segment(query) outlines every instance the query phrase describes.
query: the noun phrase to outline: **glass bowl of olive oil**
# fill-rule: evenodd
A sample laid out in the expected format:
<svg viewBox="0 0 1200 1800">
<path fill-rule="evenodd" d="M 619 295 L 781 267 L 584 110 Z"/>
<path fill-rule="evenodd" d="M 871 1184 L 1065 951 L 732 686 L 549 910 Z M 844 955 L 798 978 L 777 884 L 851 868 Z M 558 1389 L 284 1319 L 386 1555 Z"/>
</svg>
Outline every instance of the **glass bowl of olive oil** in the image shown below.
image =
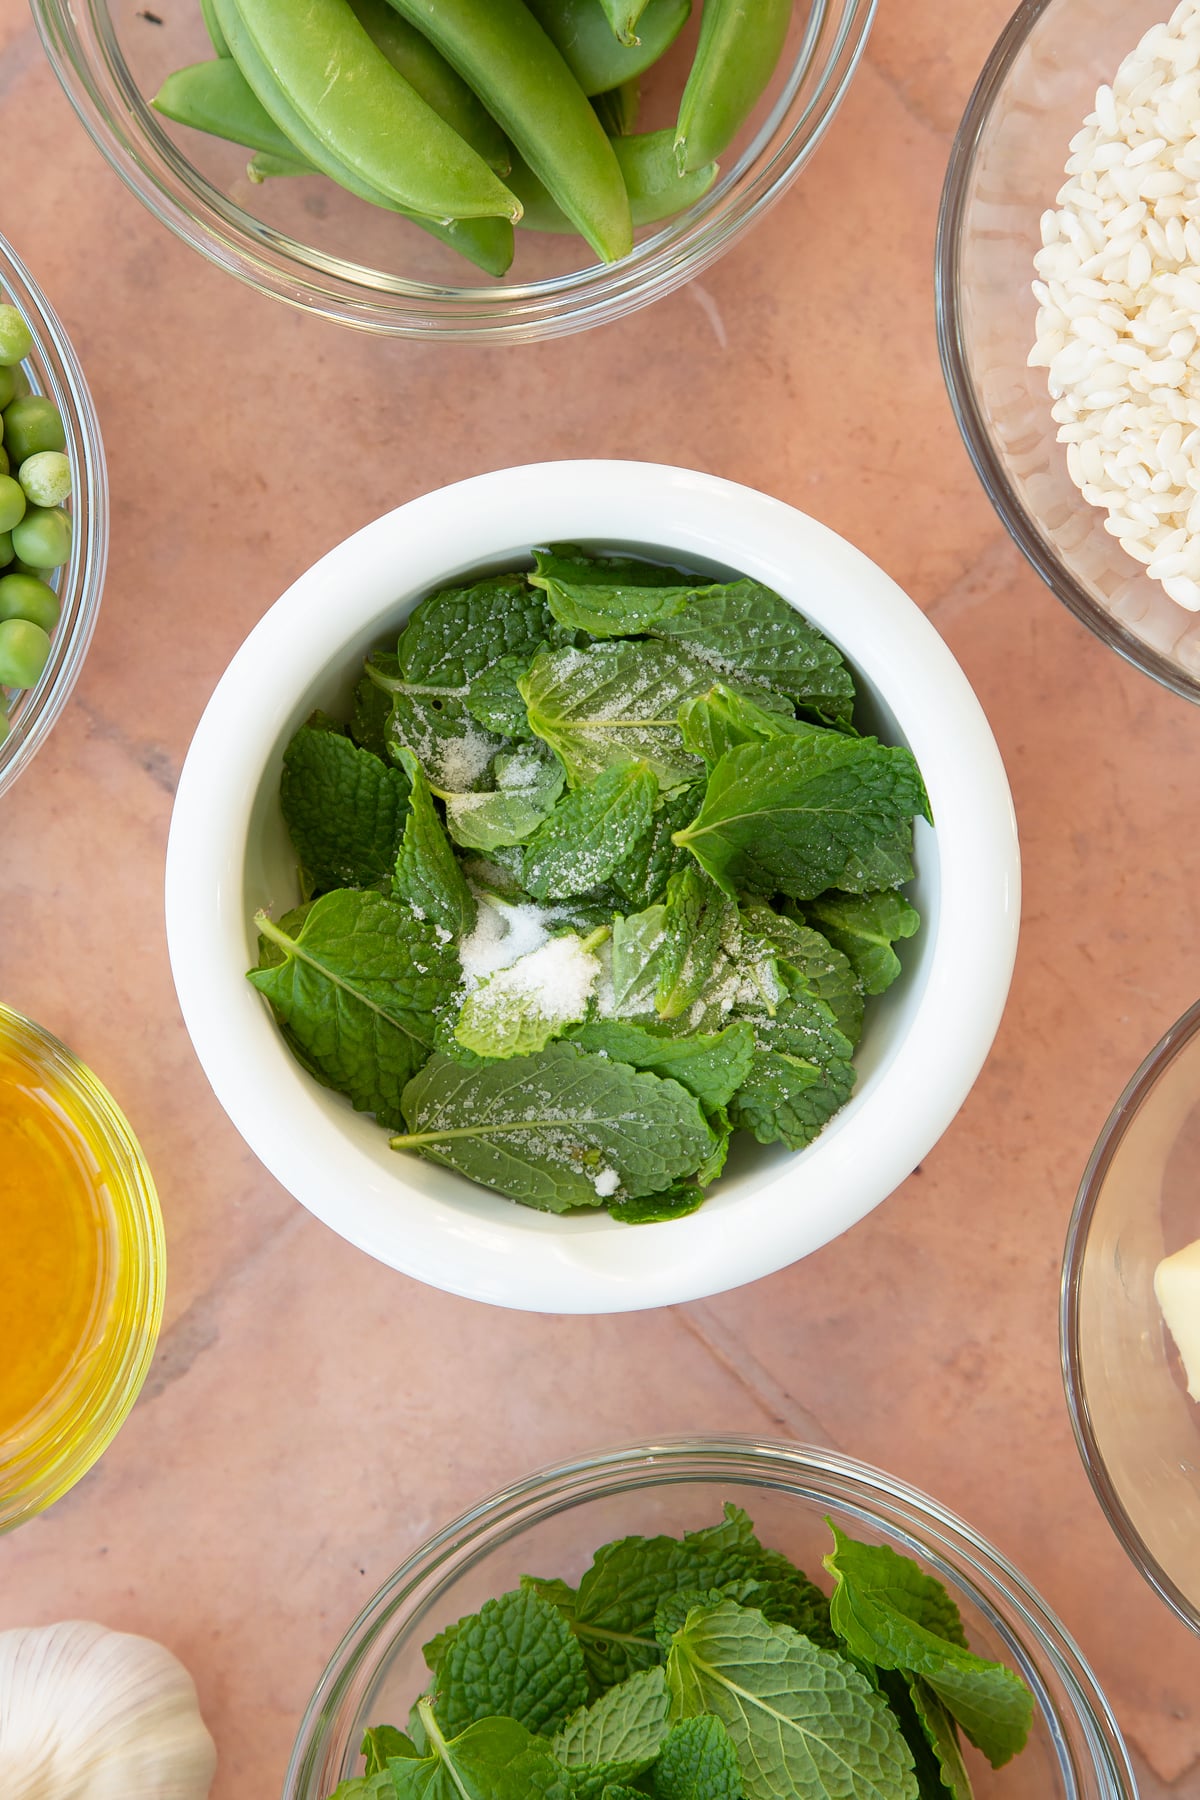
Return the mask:
<svg viewBox="0 0 1200 1800">
<path fill-rule="evenodd" d="M 0 1396 L 0 1534 L 34 1516 L 67 1491 L 95 1463 L 127 1416 L 148 1370 L 161 1320 L 165 1274 L 163 1229 L 153 1180 L 128 1123 L 98 1079 L 51 1034 L 0 1004 Z"/>
</svg>

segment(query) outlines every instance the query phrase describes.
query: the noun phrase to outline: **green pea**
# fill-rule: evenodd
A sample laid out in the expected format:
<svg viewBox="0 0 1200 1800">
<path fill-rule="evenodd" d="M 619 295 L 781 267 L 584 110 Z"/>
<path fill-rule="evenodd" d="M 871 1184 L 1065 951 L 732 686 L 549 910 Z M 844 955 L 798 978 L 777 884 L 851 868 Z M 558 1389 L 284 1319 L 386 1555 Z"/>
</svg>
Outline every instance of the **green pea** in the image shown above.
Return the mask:
<svg viewBox="0 0 1200 1800">
<path fill-rule="evenodd" d="M 42 627 L 23 619 L 10 619 L 0 622 L 0 686 L 26 689 L 34 687 L 42 675 L 50 655 L 51 643 L 48 634 Z"/>
<path fill-rule="evenodd" d="M 705 0 L 697 49 L 681 101 L 675 136 L 675 151 L 680 173 L 693 172 L 721 155 L 736 136 L 769 83 L 783 50 L 792 11 L 792 0 L 759 0 L 752 10 L 741 0 Z"/>
<path fill-rule="evenodd" d="M 34 349 L 34 339 L 22 315 L 16 307 L 5 304 L 0 306 L 0 364 L 7 366 L 20 364 Z"/>
<path fill-rule="evenodd" d="M 26 511 L 26 498 L 18 482 L 6 473 L 0 476 L 0 530 L 9 531 L 23 519 Z"/>
<path fill-rule="evenodd" d="M 14 560 L 14 553 L 10 531 L 0 532 L 0 567 L 6 567 Z"/>
<path fill-rule="evenodd" d="M 24 564 L 34 569 L 56 568 L 67 561 L 71 547 L 71 530 L 69 516 L 61 509 L 32 507 L 13 529 L 12 536 L 15 553 Z"/>
<path fill-rule="evenodd" d="M 2 409 L 8 405 L 16 393 L 15 371 L 7 365 L 0 365 L 0 421 L 2 421 Z"/>
<path fill-rule="evenodd" d="M 47 583 L 32 575 L 10 573 L 0 577 L 0 621 L 11 619 L 23 619 L 38 626 L 49 634 L 57 625 L 60 613 L 60 604 L 56 593 Z"/>
<path fill-rule="evenodd" d="M 72 490 L 70 462 L 63 453 L 55 451 L 41 451 L 21 462 L 17 477 L 29 503 L 41 507 L 58 507 L 68 498 Z"/>
<path fill-rule="evenodd" d="M 53 402 L 44 396 L 32 394 L 15 398 L 4 410 L 5 430 L 5 444 L 11 461 L 19 466 L 29 457 L 40 451 L 63 451 L 66 446 L 66 436 L 61 416 Z"/>
</svg>

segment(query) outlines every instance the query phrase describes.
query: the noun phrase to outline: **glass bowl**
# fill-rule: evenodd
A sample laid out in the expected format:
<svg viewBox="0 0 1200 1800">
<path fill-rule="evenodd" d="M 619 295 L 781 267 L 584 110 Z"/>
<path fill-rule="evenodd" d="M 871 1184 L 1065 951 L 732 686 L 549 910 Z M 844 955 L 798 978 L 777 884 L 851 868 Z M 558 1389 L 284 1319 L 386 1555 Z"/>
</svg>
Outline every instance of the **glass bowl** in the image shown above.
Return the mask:
<svg viewBox="0 0 1200 1800">
<path fill-rule="evenodd" d="M 1069 141 L 1093 107 L 1096 94 L 1149 27 L 1171 14 L 1171 0 L 1023 0 L 998 42 L 975 88 L 953 146 L 939 218 L 936 271 L 937 325 L 943 368 L 959 427 L 980 477 L 1006 528 L 1054 594 L 1103 641 L 1175 693 L 1200 700 L 1200 617 L 1175 604 L 1103 527 L 1104 513 L 1086 503 L 1067 475 L 1065 447 L 1056 443 L 1045 369 L 1026 366 L 1035 335 L 1034 254 L 1041 244 L 1040 219 L 1064 183 Z"/>
<path fill-rule="evenodd" d="M 325 1800 L 342 1778 L 359 1771 L 358 1745 L 368 1724 L 405 1722 L 411 1703 L 428 1683 L 420 1647 L 436 1632 L 529 1573 L 577 1579 L 598 1546 L 626 1534 L 678 1533 L 716 1522 L 726 1499 L 745 1507 L 765 1544 L 784 1550 L 816 1577 L 830 1543 L 826 1516 L 852 1535 L 887 1544 L 916 1559 L 947 1586 L 959 1605 L 972 1649 L 1017 1668 L 1036 1696 L 1030 1744 L 1011 1767 L 995 1773 L 968 1749 L 977 1799 L 1036 1794 L 1039 1800 L 1136 1800 L 1136 1786 L 1119 1732 L 1094 1678 L 1061 1627 L 1013 1568 L 966 1525 L 919 1492 L 864 1464 L 824 1450 L 756 1440 L 697 1437 L 611 1450 L 541 1471 L 473 1507 L 412 1554 L 367 1605 L 337 1648 L 306 1710 L 285 1778 L 283 1800 Z"/>
<path fill-rule="evenodd" d="M 61 1378 L 0 1448 L 0 1533 L 28 1520 L 66 1492 L 103 1453 L 132 1407 L 150 1364 L 161 1318 L 165 1275 L 165 1250 L 161 1219 L 153 1181 L 129 1125 L 97 1078 L 51 1034 L 0 1004 L 0 1110 L 5 1124 L 58 1135 L 69 1143 L 69 1154 L 90 1177 L 99 1205 L 95 1231 L 96 1277 L 92 1306 L 69 1365 Z M 0 1297 L 8 1281 L 19 1298 L 22 1270 L 14 1270 L 6 1254 L 0 1269 Z"/>
<path fill-rule="evenodd" d="M 723 252 L 785 188 L 810 156 L 837 108 L 865 46 L 876 0 L 812 0 L 798 7 L 775 80 L 705 199 L 671 222 L 643 230 L 632 254 L 613 266 L 598 265 L 579 242 L 520 231 L 514 275 L 498 285 L 412 227 L 328 184 L 300 178 L 252 185 L 245 175 L 246 151 L 167 124 L 147 104 L 171 70 L 212 56 L 196 0 L 150 15 L 139 0 L 33 0 L 33 11 L 52 65 L 90 135 L 121 177 L 158 218 L 209 259 L 264 293 L 362 329 L 402 336 L 486 340 L 549 338 L 619 318 L 693 278 Z M 648 79 L 640 129 L 672 122 L 694 39 L 694 22 Z"/>
<path fill-rule="evenodd" d="M 1081 1455 L 1102 1508 L 1123 1546 L 1148 1581 L 1190 1627 L 1200 1633 L 1200 1407 L 1188 1398 L 1182 1366 L 1157 1304 L 1153 1283 L 1157 1262 L 1200 1236 L 1200 1001 L 1173 1026 L 1139 1068 L 1117 1103 L 1090 1159 L 1073 1212 L 1064 1259 L 1061 1313 L 1062 1354 L 1068 1402 Z"/>
<path fill-rule="evenodd" d="M 34 349 L 22 366 L 31 390 L 52 398 L 62 417 L 74 488 L 67 505 L 73 525 L 70 560 L 50 579 L 58 594 L 61 610 L 46 668 L 35 688 L 18 692 L 0 690 L 0 702 L 8 710 L 10 731 L 0 744 L 0 794 L 14 781 L 40 747 L 63 708 L 78 678 L 94 629 L 102 593 L 108 548 L 108 495 L 106 465 L 98 420 L 81 367 L 61 324 L 11 246 L 0 235 L 0 298 L 19 309 L 34 339 Z"/>
</svg>

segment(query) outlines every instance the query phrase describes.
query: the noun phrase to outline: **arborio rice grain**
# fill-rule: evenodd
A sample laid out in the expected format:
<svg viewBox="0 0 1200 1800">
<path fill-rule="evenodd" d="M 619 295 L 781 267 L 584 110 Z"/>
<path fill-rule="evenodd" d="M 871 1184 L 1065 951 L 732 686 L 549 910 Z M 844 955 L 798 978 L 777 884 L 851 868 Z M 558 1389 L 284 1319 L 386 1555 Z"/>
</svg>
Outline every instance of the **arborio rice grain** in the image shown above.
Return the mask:
<svg viewBox="0 0 1200 1800">
<path fill-rule="evenodd" d="M 1039 306 L 1031 366 L 1044 366 L 1071 477 L 1089 503 L 1108 511 L 1104 526 L 1184 608 L 1200 608 L 1200 0 L 1184 0 L 1167 23 L 1152 28 L 1096 98 L 1095 108 L 1073 140 L 1056 209 L 1043 214 L 1033 290 Z"/>
</svg>

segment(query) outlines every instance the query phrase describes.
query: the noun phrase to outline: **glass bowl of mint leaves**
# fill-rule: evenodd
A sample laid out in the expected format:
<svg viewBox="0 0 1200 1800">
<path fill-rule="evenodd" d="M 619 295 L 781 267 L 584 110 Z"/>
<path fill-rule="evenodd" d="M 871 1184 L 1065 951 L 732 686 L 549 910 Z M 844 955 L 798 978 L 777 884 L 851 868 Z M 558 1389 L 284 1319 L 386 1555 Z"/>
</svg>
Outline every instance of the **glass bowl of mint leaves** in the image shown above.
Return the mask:
<svg viewBox="0 0 1200 1800">
<path fill-rule="evenodd" d="M 179 788 L 167 864 L 168 936 L 183 1015 L 218 1098 L 261 1159 L 316 1214 L 382 1261 L 454 1292 L 533 1310 L 621 1310 L 696 1298 L 784 1266 L 846 1228 L 905 1179 L 952 1119 L 984 1059 L 1004 1004 L 1015 947 L 1019 881 L 1015 832 L 1004 770 L 977 701 L 940 638 L 883 572 L 823 527 L 767 497 L 705 475 L 639 464 L 573 463 L 500 471 L 413 501 L 338 546 L 273 606 L 229 666 L 198 729 Z"/>
<path fill-rule="evenodd" d="M 1049 1800 L 1133 1800 L 1137 1789 L 1118 1730 L 1094 1678 L 1062 1627 L 1001 1554 L 935 1502 L 878 1470 L 826 1450 L 741 1439 L 696 1438 L 618 1449 L 541 1471 L 474 1507 L 416 1551 L 381 1588 L 343 1638 L 308 1705 L 284 1783 L 284 1800 L 395 1800 L 442 1793 L 468 1800 L 571 1800 L 780 1800 L 1002 1800 L 1005 1794 Z"/>
</svg>

